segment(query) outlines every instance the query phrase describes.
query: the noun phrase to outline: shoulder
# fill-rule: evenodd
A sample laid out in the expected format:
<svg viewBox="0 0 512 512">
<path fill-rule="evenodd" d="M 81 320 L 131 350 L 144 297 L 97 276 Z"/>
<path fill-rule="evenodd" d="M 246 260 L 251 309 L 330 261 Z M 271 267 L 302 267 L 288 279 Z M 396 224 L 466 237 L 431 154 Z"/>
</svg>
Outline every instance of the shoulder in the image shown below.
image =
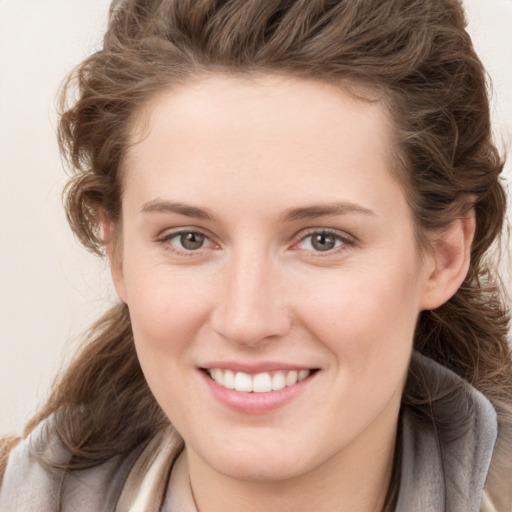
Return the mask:
<svg viewBox="0 0 512 512">
<path fill-rule="evenodd" d="M 453 512 L 480 512 L 484 488 L 493 454 L 498 431 L 496 412 L 488 399 L 466 381 L 442 365 L 415 352 L 410 368 L 414 376 L 414 393 L 409 393 L 408 400 L 404 407 L 401 428 L 402 435 L 401 450 L 402 456 L 401 467 L 402 471 L 397 511 L 422 510 L 449 510 Z"/>
<path fill-rule="evenodd" d="M 51 417 L 39 425 L 30 435 L 13 448 L 10 454 L 0 489 L 0 510 L 22 510 L 26 512 L 48 512 L 58 510 L 58 505 L 61 501 L 63 512 L 71 511 L 92 512 L 113 508 L 123 487 L 126 478 L 143 445 L 125 456 L 117 456 L 95 467 L 64 474 L 45 466 L 42 460 L 51 460 L 57 464 L 65 464 L 70 458 L 70 454 L 61 443 L 52 426 Z"/>
<path fill-rule="evenodd" d="M 45 453 L 58 460 L 66 461 L 68 455 L 56 438 L 48 435 L 49 419 L 39 425 L 30 435 L 15 446 L 10 453 L 0 489 L 0 510 L 24 510 L 28 512 L 38 510 L 42 512 L 56 510 L 58 481 L 57 475 L 49 472 L 39 463 L 35 455 L 37 453 Z"/>
</svg>

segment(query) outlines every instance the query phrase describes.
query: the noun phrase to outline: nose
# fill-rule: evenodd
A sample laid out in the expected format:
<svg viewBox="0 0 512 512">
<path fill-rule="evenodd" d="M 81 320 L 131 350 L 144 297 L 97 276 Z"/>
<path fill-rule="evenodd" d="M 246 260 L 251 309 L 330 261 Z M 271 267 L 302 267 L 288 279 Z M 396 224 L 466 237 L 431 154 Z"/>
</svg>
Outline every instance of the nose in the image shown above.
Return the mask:
<svg viewBox="0 0 512 512">
<path fill-rule="evenodd" d="M 287 303 L 283 277 L 276 266 L 271 264 L 264 256 L 257 256 L 253 254 L 246 254 L 233 257 L 219 277 L 221 281 L 219 292 L 210 320 L 212 328 L 223 337 L 232 343 L 255 348 L 259 347 L 286 334 L 292 326 L 291 313 Z"/>
</svg>

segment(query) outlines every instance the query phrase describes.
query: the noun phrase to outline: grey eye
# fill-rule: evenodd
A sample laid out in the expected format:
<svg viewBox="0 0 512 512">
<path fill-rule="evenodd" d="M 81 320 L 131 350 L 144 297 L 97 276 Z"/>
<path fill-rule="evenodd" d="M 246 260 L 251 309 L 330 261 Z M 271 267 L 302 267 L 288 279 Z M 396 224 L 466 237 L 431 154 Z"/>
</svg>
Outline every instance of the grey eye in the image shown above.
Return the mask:
<svg viewBox="0 0 512 512">
<path fill-rule="evenodd" d="M 337 239 L 334 235 L 318 233 L 311 235 L 311 244 L 314 249 L 318 251 L 326 251 L 334 249 L 336 247 Z"/>
<path fill-rule="evenodd" d="M 188 232 L 179 234 L 179 241 L 181 245 L 184 249 L 193 251 L 202 248 L 204 244 L 206 237 L 200 233 L 194 232 Z"/>
</svg>

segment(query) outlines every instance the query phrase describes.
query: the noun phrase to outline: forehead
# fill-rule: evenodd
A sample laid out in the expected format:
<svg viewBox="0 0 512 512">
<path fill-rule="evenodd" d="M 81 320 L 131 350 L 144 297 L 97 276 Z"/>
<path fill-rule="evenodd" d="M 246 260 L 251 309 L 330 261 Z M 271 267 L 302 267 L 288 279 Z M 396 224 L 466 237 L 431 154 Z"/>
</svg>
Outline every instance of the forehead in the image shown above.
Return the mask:
<svg viewBox="0 0 512 512">
<path fill-rule="evenodd" d="M 392 124 L 385 107 L 385 102 L 380 99 L 383 95 L 367 87 L 346 82 L 336 84 L 317 80 L 296 78 L 289 76 L 265 74 L 243 75 L 211 74 L 194 78 L 159 92 L 138 111 L 131 132 L 132 142 L 144 141 L 151 129 L 154 135 L 157 130 L 181 142 L 192 142 L 201 135 L 208 134 L 201 142 L 216 145 L 217 139 L 230 136 L 233 141 L 243 139 L 247 135 L 260 137 L 273 142 L 273 146 L 280 142 L 295 140 L 298 145 L 308 138 L 313 143 L 318 141 L 316 135 L 324 137 L 326 143 L 323 149 L 331 142 L 340 143 L 348 130 L 356 136 L 373 135 L 373 140 L 382 142 L 381 149 L 386 157 L 391 156 Z M 359 122 L 347 126 L 347 122 L 357 117 Z M 129 154 L 137 153 L 137 144 L 135 144 Z M 179 121 L 173 124 L 173 118 Z"/>
<path fill-rule="evenodd" d="M 164 182 L 175 191 L 192 189 L 197 194 L 221 194 L 223 184 L 240 186 L 239 192 L 255 195 L 257 190 L 275 186 L 286 196 L 295 194 L 297 201 L 306 202 L 321 190 L 330 197 L 323 199 L 337 201 L 344 187 L 367 197 L 381 194 L 379 182 L 393 180 L 393 138 L 388 114 L 381 101 L 368 101 L 346 91 L 343 87 L 319 81 L 271 75 L 245 76 L 209 75 L 163 91 L 146 104 L 137 117 L 132 134 L 133 140 L 125 161 L 126 181 L 141 190 L 154 178 L 159 180 L 159 186 L 165 188 Z"/>
</svg>

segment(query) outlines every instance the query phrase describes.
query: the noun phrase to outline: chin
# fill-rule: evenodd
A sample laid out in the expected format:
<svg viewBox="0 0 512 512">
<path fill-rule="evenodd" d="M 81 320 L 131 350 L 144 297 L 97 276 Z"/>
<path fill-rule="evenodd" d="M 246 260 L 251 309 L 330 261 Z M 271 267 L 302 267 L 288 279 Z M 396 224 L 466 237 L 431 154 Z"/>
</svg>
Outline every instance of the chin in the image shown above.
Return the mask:
<svg viewBox="0 0 512 512">
<path fill-rule="evenodd" d="M 245 449 L 240 445 L 233 444 L 237 449 L 228 453 L 216 454 L 208 454 L 204 459 L 215 471 L 229 477 L 244 481 L 261 482 L 276 482 L 295 478 L 312 470 L 315 466 L 314 462 L 306 459 L 304 450 L 291 450 L 285 451 L 282 446 L 277 449 L 269 445 L 263 446 L 254 444 Z"/>
<path fill-rule="evenodd" d="M 306 468 L 300 468 L 293 464 L 288 462 L 280 457 L 280 461 L 267 461 L 262 462 L 239 461 L 232 463 L 227 462 L 219 464 L 215 468 L 218 472 L 234 479 L 251 482 L 277 482 L 292 479 L 307 472 Z"/>
</svg>

